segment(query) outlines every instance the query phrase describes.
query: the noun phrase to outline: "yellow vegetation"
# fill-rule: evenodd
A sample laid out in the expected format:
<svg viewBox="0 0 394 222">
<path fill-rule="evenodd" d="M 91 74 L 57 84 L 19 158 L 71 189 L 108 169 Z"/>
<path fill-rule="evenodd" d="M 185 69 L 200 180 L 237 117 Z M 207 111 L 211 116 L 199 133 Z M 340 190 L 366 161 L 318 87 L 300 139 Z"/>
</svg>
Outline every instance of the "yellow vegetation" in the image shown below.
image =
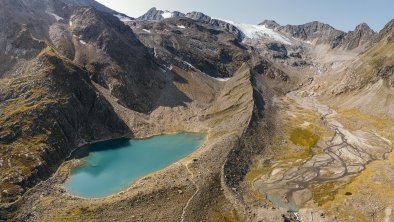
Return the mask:
<svg viewBox="0 0 394 222">
<path fill-rule="evenodd" d="M 312 148 L 317 142 L 319 138 L 319 137 L 307 129 L 297 128 L 296 128 L 292 130 L 290 137 L 290 139 L 294 144 L 303 146 L 308 148 Z"/>
</svg>

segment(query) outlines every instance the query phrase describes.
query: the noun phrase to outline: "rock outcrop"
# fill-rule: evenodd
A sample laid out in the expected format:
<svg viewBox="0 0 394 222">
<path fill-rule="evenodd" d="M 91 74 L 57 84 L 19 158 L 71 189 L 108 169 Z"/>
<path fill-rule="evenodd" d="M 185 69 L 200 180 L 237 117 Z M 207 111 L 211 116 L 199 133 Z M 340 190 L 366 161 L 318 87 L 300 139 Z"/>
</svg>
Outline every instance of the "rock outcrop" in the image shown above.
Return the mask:
<svg viewBox="0 0 394 222">
<path fill-rule="evenodd" d="M 145 13 L 145 14 L 137 18 L 137 20 L 162 20 L 167 18 L 178 17 L 182 17 L 186 15 L 182 13 L 177 11 L 159 10 L 154 7 L 150 9 Z"/>
</svg>

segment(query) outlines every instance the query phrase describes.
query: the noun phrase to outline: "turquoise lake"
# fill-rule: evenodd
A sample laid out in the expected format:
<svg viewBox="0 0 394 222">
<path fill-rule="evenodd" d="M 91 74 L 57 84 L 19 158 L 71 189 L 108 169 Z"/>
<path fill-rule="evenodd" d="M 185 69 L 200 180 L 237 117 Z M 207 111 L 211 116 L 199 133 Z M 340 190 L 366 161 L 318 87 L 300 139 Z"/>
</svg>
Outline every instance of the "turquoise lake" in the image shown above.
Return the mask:
<svg viewBox="0 0 394 222">
<path fill-rule="evenodd" d="M 83 197 L 95 198 L 108 196 L 123 190 L 142 177 L 150 173 L 164 168 L 174 162 L 181 159 L 194 151 L 200 147 L 206 138 L 206 134 L 190 133 L 181 133 L 183 134 L 161 135 L 146 139 L 120 139 L 101 142 L 79 149 L 73 155 L 74 158 L 81 158 L 85 163 L 81 166 L 73 169 L 65 185 L 67 190 L 72 194 Z"/>
</svg>

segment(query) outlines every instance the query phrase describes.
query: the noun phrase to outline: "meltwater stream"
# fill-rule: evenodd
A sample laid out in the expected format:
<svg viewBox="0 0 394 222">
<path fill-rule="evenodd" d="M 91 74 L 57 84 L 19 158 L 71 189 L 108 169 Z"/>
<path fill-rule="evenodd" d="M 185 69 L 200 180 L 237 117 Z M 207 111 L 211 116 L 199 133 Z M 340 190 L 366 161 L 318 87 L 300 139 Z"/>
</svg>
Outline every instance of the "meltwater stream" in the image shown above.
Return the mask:
<svg viewBox="0 0 394 222">
<path fill-rule="evenodd" d="M 151 138 L 138 140 L 134 139 L 120 139 L 97 143 L 80 149 L 73 155 L 76 158 L 82 158 L 84 162 L 83 165 L 72 170 L 71 174 L 65 185 L 68 191 L 72 194 L 83 197 L 93 198 L 104 197 L 118 192 L 123 190 L 140 178 L 152 172 L 159 170 L 184 157 L 196 150 L 204 141 L 207 135 L 195 133 L 181 133 L 183 134 L 165 135 L 156 136 Z"/>
</svg>

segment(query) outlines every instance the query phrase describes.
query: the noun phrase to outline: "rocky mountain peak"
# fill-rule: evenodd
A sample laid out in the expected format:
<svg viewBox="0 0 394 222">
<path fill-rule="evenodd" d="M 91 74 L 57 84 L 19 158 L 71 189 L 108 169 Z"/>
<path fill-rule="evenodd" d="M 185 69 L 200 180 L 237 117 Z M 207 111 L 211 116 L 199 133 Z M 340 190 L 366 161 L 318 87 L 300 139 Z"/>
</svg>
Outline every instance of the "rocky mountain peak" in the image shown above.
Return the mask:
<svg viewBox="0 0 394 222">
<path fill-rule="evenodd" d="M 337 47 L 342 41 L 346 33 L 338 30 L 327 24 L 315 21 L 301 25 L 292 25 L 280 26 L 275 29 L 292 37 L 300 39 L 304 41 L 309 41 L 314 42 L 317 44 L 326 44 L 333 48 Z"/>
<path fill-rule="evenodd" d="M 194 12 L 190 12 L 185 15 L 185 17 L 191 18 L 191 19 L 199 21 L 205 23 L 209 23 L 211 21 L 211 17 L 207 15 L 203 14 L 205 13 L 200 12 L 192 11 Z"/>
<path fill-rule="evenodd" d="M 265 25 L 267 28 L 274 29 L 280 26 L 276 21 L 272 20 L 265 20 L 262 22 L 258 24 L 261 25 Z"/>
<path fill-rule="evenodd" d="M 371 32 L 374 33 L 374 31 L 369 27 L 367 23 L 363 22 L 365 23 L 362 23 L 356 26 L 355 31 L 356 32 L 365 32 L 363 33 L 367 32 Z"/>
<path fill-rule="evenodd" d="M 365 46 L 371 43 L 377 34 L 365 23 L 360 23 L 362 24 L 357 25 L 354 31 L 352 31 L 348 32 L 343 42 L 343 45 L 345 49 L 351 50 L 361 46 Z"/>
<path fill-rule="evenodd" d="M 183 17 L 186 15 L 182 13 L 177 11 L 162 10 L 155 8 L 157 7 L 152 7 L 154 8 L 149 9 L 145 14 L 137 18 L 139 20 L 162 20 L 167 18 L 176 17 Z"/>
</svg>

